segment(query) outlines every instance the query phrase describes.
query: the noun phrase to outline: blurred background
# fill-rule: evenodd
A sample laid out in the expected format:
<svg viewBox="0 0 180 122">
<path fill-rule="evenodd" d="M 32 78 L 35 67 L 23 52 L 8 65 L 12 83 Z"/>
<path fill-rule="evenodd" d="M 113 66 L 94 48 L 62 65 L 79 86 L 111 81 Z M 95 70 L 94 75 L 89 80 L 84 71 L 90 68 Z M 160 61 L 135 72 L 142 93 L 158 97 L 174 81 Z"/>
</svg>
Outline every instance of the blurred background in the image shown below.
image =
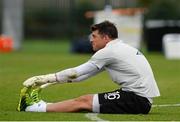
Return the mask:
<svg viewBox="0 0 180 122">
<path fill-rule="evenodd" d="M 115 23 L 118 29 L 119 33 L 119 37 L 127 43 L 139 49 L 146 48 L 148 52 L 156 51 L 161 52 L 165 52 L 163 48 L 163 39 L 166 40 L 179 40 L 180 26 L 180 0 L 97 0 L 29 0 L 0 0 L 0 52 L 8 52 L 14 50 L 18 51 L 18 50 L 22 49 L 24 43 L 28 41 L 35 41 L 39 40 L 48 41 L 68 41 L 72 52 L 91 53 L 92 51 L 90 44 L 88 41 L 89 29 L 90 25 L 101 22 L 101 21 L 108 20 Z M 165 39 L 164 36 L 168 34 L 171 34 Z M 180 44 L 175 44 L 177 49 Z M 165 46 L 169 49 L 175 47 L 169 47 Z M 180 54 L 176 54 L 177 58 Z"/>
<path fill-rule="evenodd" d="M 31 120 L 40 121 L 44 120 L 83 121 L 90 121 L 84 117 L 85 113 L 48 113 L 45 117 L 43 113 L 31 113 L 17 112 L 16 108 L 19 98 L 19 94 L 23 81 L 33 76 L 38 75 L 47 74 L 60 71 L 68 68 L 77 66 L 84 63 L 91 57 L 93 52 L 88 37 L 90 33 L 89 27 L 93 24 L 108 20 L 112 22 L 117 26 L 119 37 L 126 43 L 142 51 L 150 63 L 161 93 L 161 97 L 156 98 L 153 104 L 161 105 L 172 104 L 172 107 L 156 107 L 152 108 L 151 113 L 145 116 L 139 115 L 100 115 L 103 119 L 111 121 L 132 121 L 158 121 L 180 121 L 180 107 L 174 106 L 180 103 L 180 81 L 180 24 L 180 0 L 0 0 L 0 94 L 0 120 L 26 121 Z M 119 85 L 113 84 L 107 72 L 102 72 L 95 77 L 89 78 L 86 82 L 82 82 L 75 84 L 70 84 L 56 85 L 48 88 L 42 92 L 43 100 L 50 102 L 68 99 L 86 94 L 100 93 L 113 90 L 119 88 Z"/>
</svg>

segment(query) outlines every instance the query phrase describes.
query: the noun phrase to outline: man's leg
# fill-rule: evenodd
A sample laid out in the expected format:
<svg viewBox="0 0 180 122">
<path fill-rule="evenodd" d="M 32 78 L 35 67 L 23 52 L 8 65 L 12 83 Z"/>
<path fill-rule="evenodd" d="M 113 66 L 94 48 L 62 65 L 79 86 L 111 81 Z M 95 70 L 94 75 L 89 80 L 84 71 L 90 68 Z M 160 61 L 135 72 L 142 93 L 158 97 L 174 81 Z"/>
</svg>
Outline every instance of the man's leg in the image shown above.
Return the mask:
<svg viewBox="0 0 180 122">
<path fill-rule="evenodd" d="M 39 93 L 41 90 L 41 88 L 26 88 L 25 92 L 24 90 L 22 95 L 20 95 L 20 102 L 19 102 L 17 110 L 20 111 L 38 112 L 76 112 L 82 110 L 94 111 L 93 110 L 93 106 L 95 106 L 94 101 L 93 102 L 94 96 L 98 96 L 96 95 L 87 95 L 81 96 L 77 98 L 72 99 L 63 101 L 61 102 L 53 103 L 49 104 L 40 99 Z M 95 97 L 96 98 L 95 101 L 97 101 L 97 97 Z"/>
<path fill-rule="evenodd" d="M 60 102 L 49 104 L 47 104 L 46 111 L 49 112 L 77 112 L 81 110 L 85 110 L 92 111 L 93 97 L 93 95 L 85 95 L 74 99 L 67 100 Z"/>
</svg>

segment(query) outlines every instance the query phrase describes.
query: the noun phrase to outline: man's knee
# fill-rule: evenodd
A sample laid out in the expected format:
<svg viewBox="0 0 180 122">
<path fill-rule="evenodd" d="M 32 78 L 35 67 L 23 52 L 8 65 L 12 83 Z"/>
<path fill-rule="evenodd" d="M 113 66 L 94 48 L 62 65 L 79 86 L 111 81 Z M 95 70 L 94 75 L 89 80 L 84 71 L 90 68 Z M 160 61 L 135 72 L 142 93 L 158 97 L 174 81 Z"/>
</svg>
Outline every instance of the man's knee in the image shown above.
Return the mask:
<svg viewBox="0 0 180 122">
<path fill-rule="evenodd" d="M 81 96 L 77 98 L 73 99 L 77 102 L 78 102 L 82 109 L 85 109 L 92 110 L 92 109 L 93 95 L 85 95 Z"/>
</svg>

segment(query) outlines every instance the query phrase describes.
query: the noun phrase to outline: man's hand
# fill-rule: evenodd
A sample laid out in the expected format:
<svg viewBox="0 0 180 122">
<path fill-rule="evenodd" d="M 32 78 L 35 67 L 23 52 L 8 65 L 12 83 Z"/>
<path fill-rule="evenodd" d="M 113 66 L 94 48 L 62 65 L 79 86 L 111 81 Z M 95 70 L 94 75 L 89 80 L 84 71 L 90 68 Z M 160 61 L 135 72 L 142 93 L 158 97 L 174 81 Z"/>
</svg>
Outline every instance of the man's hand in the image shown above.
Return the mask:
<svg viewBox="0 0 180 122">
<path fill-rule="evenodd" d="M 38 76 L 35 76 L 28 79 L 22 84 L 27 87 L 40 85 L 44 84 L 48 81 L 45 76 L 46 75 L 42 75 Z"/>
<path fill-rule="evenodd" d="M 47 74 L 49 75 L 45 75 L 35 76 L 30 78 L 25 81 L 24 81 L 23 85 L 27 87 L 34 86 L 39 86 L 47 83 L 51 83 L 56 82 L 56 78 L 55 74 Z"/>
</svg>

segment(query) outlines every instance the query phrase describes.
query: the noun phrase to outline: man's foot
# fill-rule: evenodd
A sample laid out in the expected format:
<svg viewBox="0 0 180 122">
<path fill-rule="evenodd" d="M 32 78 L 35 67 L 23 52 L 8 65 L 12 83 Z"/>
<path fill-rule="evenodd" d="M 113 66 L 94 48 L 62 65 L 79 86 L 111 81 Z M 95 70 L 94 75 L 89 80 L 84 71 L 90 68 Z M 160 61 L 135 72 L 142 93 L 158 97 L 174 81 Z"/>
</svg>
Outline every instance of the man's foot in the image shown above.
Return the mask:
<svg viewBox="0 0 180 122">
<path fill-rule="evenodd" d="M 20 97 L 19 103 L 17 109 L 19 111 L 26 111 L 24 110 L 28 107 L 27 106 L 33 105 L 34 103 L 38 103 L 40 100 L 39 92 L 41 91 L 41 88 L 39 87 L 34 88 L 36 87 L 27 87 L 29 88 L 25 87 L 22 89 L 21 88 Z"/>
<path fill-rule="evenodd" d="M 17 109 L 17 111 L 25 111 L 25 109 L 27 106 L 25 99 L 26 99 L 26 93 L 28 89 L 29 88 L 25 87 L 21 89 L 20 93 L 20 97 Z"/>
</svg>

